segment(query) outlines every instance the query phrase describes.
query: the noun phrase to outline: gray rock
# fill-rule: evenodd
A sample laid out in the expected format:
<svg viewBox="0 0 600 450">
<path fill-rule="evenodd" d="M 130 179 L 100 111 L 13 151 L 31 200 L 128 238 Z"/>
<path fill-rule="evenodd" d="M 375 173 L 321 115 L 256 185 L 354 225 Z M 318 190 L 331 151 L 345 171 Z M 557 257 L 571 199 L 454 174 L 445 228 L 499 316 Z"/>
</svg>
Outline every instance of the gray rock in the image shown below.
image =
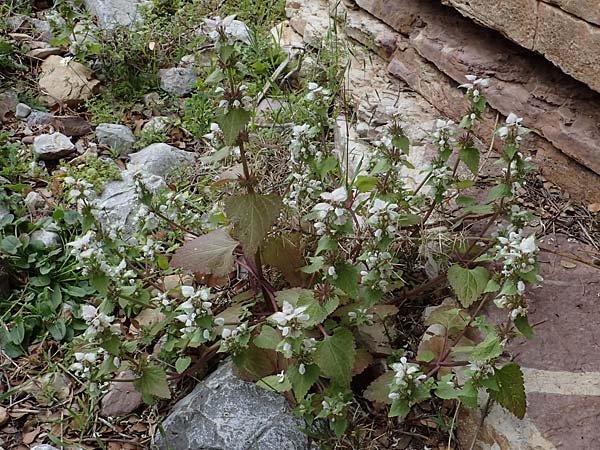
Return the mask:
<svg viewBox="0 0 600 450">
<path fill-rule="evenodd" d="M 117 417 L 126 415 L 131 413 L 143 404 L 143 400 L 142 396 L 136 389 L 133 382 L 127 381 L 111 382 L 108 391 L 101 400 L 101 409 L 100 414 L 105 417 Z M 128 370 L 118 374 L 115 379 L 117 380 L 132 379 L 136 378 L 136 374 L 132 371 Z"/>
<path fill-rule="evenodd" d="M 59 450 L 57 448 L 47 444 L 40 444 L 42 445 L 37 445 L 31 448 L 30 450 Z"/>
<path fill-rule="evenodd" d="M 112 30 L 120 25 L 128 26 L 141 19 L 139 12 L 139 7 L 147 2 L 143 0 L 83 0 L 89 11 L 98 18 L 98 23 L 100 27 L 106 30 Z"/>
<path fill-rule="evenodd" d="M 174 67 L 176 68 L 163 69 L 159 70 L 159 74 L 161 82 L 161 88 L 165 91 L 175 96 L 182 97 L 190 93 L 196 84 L 198 77 L 194 70 L 189 67 Z"/>
<path fill-rule="evenodd" d="M 58 246 L 59 242 L 59 235 L 52 231 L 42 229 L 34 231 L 31 235 L 31 240 L 35 240 L 39 241 L 43 243 L 44 247 L 49 248 Z"/>
<path fill-rule="evenodd" d="M 16 107 L 15 113 L 15 117 L 19 118 L 20 119 L 24 119 L 28 117 L 31 114 L 32 110 L 29 106 L 23 103 L 19 103 Z"/>
<path fill-rule="evenodd" d="M 41 194 L 35 191 L 30 191 L 24 199 L 24 203 L 27 207 L 31 214 L 35 214 L 37 210 L 44 208 L 46 202 Z"/>
<path fill-rule="evenodd" d="M 195 154 L 181 150 L 167 144 L 161 143 L 155 143 L 138 152 L 131 154 L 128 169 L 131 173 L 144 172 L 162 177 L 166 176 L 172 171 L 182 166 L 191 164 L 195 159 Z"/>
<path fill-rule="evenodd" d="M 293 417 L 284 397 L 260 388 L 253 383 L 242 381 L 235 376 L 232 369 L 232 363 L 228 362 L 222 365 L 187 396 L 175 405 L 172 412 L 163 423 L 165 436 L 157 435 L 156 443 L 161 449 L 186 450 L 308 450 L 310 446 L 308 437 L 299 429 L 306 425 L 300 419 Z"/>
<path fill-rule="evenodd" d="M 33 143 L 33 149 L 36 155 L 38 155 L 41 160 L 52 160 L 59 159 L 69 154 L 75 150 L 75 146 L 68 137 L 61 133 L 57 132 L 51 134 L 43 134 L 36 137 Z"/>
<path fill-rule="evenodd" d="M 126 126 L 118 124 L 103 123 L 98 125 L 95 131 L 98 143 L 107 146 L 121 154 L 125 154 L 131 151 L 135 142 L 135 138 L 131 129 Z"/>
<path fill-rule="evenodd" d="M 86 51 L 93 45 L 98 44 L 97 33 L 98 33 L 98 29 L 96 25 L 89 21 L 83 21 L 76 24 L 70 36 L 70 52 L 74 54 L 80 50 Z"/>
<path fill-rule="evenodd" d="M 143 126 L 142 131 L 144 132 L 153 133 L 157 133 L 164 132 L 168 131 L 171 121 L 169 117 L 163 116 L 157 116 L 152 118 Z"/>
<path fill-rule="evenodd" d="M 136 231 L 135 217 L 140 207 L 140 203 L 137 195 L 135 182 L 133 178 L 133 174 L 125 170 L 122 174 L 122 180 L 116 181 L 110 181 L 105 184 L 103 192 L 95 201 L 98 210 L 95 214 L 100 224 L 105 228 L 109 227 L 114 227 L 121 230 L 125 238 L 131 237 Z M 142 178 L 144 183 L 150 190 L 154 191 L 165 185 L 164 181 L 161 177 L 142 173 Z"/>
<path fill-rule="evenodd" d="M 27 126 L 44 126 L 49 124 L 53 122 L 54 118 L 53 114 L 47 112 L 32 110 L 27 118 Z"/>
</svg>

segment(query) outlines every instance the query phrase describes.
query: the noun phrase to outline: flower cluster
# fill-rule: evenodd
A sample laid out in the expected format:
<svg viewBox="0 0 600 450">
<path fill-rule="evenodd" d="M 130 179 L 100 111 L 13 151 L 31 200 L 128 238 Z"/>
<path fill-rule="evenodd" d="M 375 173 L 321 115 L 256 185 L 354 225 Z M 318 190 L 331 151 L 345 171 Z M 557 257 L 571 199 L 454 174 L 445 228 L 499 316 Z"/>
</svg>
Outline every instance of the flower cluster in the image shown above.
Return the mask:
<svg viewBox="0 0 600 450">
<path fill-rule="evenodd" d="M 345 225 L 352 218 L 345 204 L 348 199 L 348 193 L 345 187 L 340 187 L 331 192 L 324 192 L 319 196 L 327 202 L 321 202 L 315 205 L 313 209 L 317 214 L 318 221 L 314 225 L 317 235 L 322 235 L 328 233 L 335 234 L 337 231 L 337 227 Z"/>
<path fill-rule="evenodd" d="M 375 228 L 374 235 L 377 241 L 383 240 L 384 236 L 393 240 L 398 230 L 397 227 L 397 222 L 400 216 L 397 204 L 385 201 L 376 197 L 368 211 L 369 215 L 367 219 L 368 224 Z"/>
<path fill-rule="evenodd" d="M 473 98 L 474 103 L 475 102 L 479 101 L 480 96 L 483 89 L 489 85 L 489 80 L 484 78 L 479 78 L 474 75 L 470 74 L 465 76 L 469 83 L 464 83 L 458 87 L 467 89 L 467 95 Z"/>
<path fill-rule="evenodd" d="M 283 303 L 282 310 L 275 313 L 271 316 L 271 320 L 277 324 L 277 326 L 281 331 L 283 337 L 297 338 L 302 335 L 302 329 L 306 327 L 306 325 L 310 318 L 310 316 L 305 312 L 308 308 L 308 306 L 295 307 L 285 300 Z"/>
<path fill-rule="evenodd" d="M 380 290 L 385 293 L 394 283 L 400 279 L 394 266 L 395 258 L 389 251 L 369 250 L 362 255 L 360 259 L 364 261 L 365 267 L 361 272 L 361 283 L 364 285 L 376 290 Z"/>
<path fill-rule="evenodd" d="M 120 334 L 120 323 L 115 322 L 115 318 L 99 311 L 99 309 L 92 305 L 83 305 L 81 308 L 81 317 L 86 323 L 88 327 L 84 333 L 84 337 L 89 338 L 94 338 L 96 335 L 108 330 L 113 334 Z"/>
<path fill-rule="evenodd" d="M 235 355 L 247 348 L 250 337 L 250 331 L 246 323 L 243 323 L 235 328 L 223 328 L 221 335 L 221 342 L 219 350 L 221 352 L 228 352 Z"/>
<path fill-rule="evenodd" d="M 212 302 L 209 301 L 210 297 L 210 289 L 204 288 L 196 290 L 193 286 L 181 286 L 181 293 L 186 300 L 176 309 L 182 312 L 175 318 L 184 324 L 180 331 L 182 336 L 195 342 L 203 342 L 211 339 L 212 335 L 213 316 L 212 309 Z"/>
<path fill-rule="evenodd" d="M 426 379 L 426 375 L 422 374 L 418 365 L 413 363 L 409 363 L 406 357 L 401 357 L 400 362 L 392 364 L 391 367 L 394 372 L 394 378 L 390 386 L 390 392 L 388 396 L 392 401 L 410 398 L 413 390 L 416 386 Z"/>
</svg>

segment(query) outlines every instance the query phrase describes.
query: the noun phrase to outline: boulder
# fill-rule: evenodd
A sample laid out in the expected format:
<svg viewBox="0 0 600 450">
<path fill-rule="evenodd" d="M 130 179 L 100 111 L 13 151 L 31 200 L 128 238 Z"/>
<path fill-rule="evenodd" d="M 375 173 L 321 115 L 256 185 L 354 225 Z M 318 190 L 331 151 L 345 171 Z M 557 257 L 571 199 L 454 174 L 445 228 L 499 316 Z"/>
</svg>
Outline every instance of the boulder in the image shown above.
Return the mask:
<svg viewBox="0 0 600 450">
<path fill-rule="evenodd" d="M 194 153 L 184 151 L 164 143 L 155 143 L 138 152 L 130 154 L 130 162 L 127 169 L 132 173 L 143 171 L 143 172 L 159 176 L 164 177 L 177 168 L 191 164 L 195 159 Z"/>
<path fill-rule="evenodd" d="M 68 58 L 63 58 L 56 55 L 51 55 L 41 65 L 41 74 L 38 82 L 40 89 L 44 94 L 39 98 L 43 103 L 49 106 L 53 106 L 63 104 L 70 106 L 74 106 L 84 101 L 90 97 L 99 83 L 93 76 L 93 72 L 85 66 Z"/>
<path fill-rule="evenodd" d="M 119 124 L 103 123 L 98 125 L 95 131 L 96 137 L 99 144 L 104 145 L 121 154 L 129 153 L 132 149 L 135 142 L 135 137 L 129 127 Z"/>
<path fill-rule="evenodd" d="M 164 437 L 157 433 L 156 443 L 161 449 L 184 450 L 283 450 L 308 450 L 310 446 L 308 437 L 300 429 L 306 425 L 299 419 L 294 417 L 284 397 L 260 388 L 253 383 L 240 380 L 234 375 L 232 362 L 226 362 L 197 386 L 194 391 L 176 404 L 171 413 L 163 423 Z"/>
<path fill-rule="evenodd" d="M 190 93 L 195 88 L 198 77 L 193 68 L 187 67 L 176 67 L 172 68 L 159 70 L 161 88 L 165 91 L 171 94 L 179 97 L 183 97 Z"/>
<path fill-rule="evenodd" d="M 149 2 L 146 0 L 84 0 L 85 5 L 92 15 L 96 16 L 100 27 L 106 30 L 112 30 L 118 26 L 129 26 L 141 19 L 139 11 L 139 7 Z"/>
<path fill-rule="evenodd" d="M 52 134 L 43 134 L 35 137 L 33 144 L 33 151 L 41 160 L 54 160 L 59 159 L 69 154 L 75 150 L 75 146 L 68 137 L 61 133 L 56 132 Z"/>
</svg>

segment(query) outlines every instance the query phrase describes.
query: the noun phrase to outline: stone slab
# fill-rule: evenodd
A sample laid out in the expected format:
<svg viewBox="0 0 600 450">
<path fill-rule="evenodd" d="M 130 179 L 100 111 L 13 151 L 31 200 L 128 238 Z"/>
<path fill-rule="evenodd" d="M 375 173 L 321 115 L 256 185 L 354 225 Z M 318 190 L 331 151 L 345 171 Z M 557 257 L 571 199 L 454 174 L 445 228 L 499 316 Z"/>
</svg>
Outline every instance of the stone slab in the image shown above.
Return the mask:
<svg viewBox="0 0 600 450">
<path fill-rule="evenodd" d="M 597 0 L 543 0 L 544 2 L 556 5 L 565 11 L 570 13 L 596 25 L 600 25 L 600 8 Z"/>
<path fill-rule="evenodd" d="M 541 288 L 532 290 L 526 294 L 528 298 L 530 323 L 537 324 L 534 339 L 519 338 L 507 348 L 523 368 L 528 404 L 527 414 L 523 421 L 516 419 L 496 405 L 492 407 L 478 436 L 475 450 L 584 450 L 600 448 L 600 431 L 597 426 L 600 415 L 600 332 L 597 326 L 600 320 L 600 270 L 580 263 L 573 268 L 566 268 L 561 262 L 566 260 L 563 256 L 542 252 L 540 256 L 540 272 L 545 280 Z M 542 238 L 542 246 L 588 260 L 596 249 L 572 242 L 562 235 Z M 478 411 L 463 410 L 459 424 L 459 441 L 468 449 L 481 415 Z M 491 307 L 488 313 L 492 319 L 500 323 L 506 315 Z"/>
</svg>

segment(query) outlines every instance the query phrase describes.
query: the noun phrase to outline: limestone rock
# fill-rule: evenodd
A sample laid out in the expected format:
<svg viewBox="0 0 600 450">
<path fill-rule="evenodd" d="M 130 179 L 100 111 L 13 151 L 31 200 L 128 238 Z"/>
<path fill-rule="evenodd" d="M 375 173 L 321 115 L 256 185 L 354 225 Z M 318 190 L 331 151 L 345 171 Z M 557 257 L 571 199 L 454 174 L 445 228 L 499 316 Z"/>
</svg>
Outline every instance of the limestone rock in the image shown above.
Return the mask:
<svg viewBox="0 0 600 450">
<path fill-rule="evenodd" d="M 64 51 L 58 47 L 47 46 L 45 47 L 33 49 L 27 52 L 26 56 L 30 58 L 39 60 L 43 60 L 50 56 L 55 55 L 59 55 Z"/>
<path fill-rule="evenodd" d="M 32 111 L 32 109 L 27 105 L 23 103 L 19 103 L 16 107 L 15 113 L 15 117 L 19 118 L 20 119 L 24 119 L 28 117 Z"/>
<path fill-rule="evenodd" d="M 138 152 L 131 154 L 128 169 L 132 173 L 141 171 L 162 177 L 166 176 L 172 171 L 180 167 L 191 164 L 195 159 L 195 154 L 181 150 L 167 144 L 161 143 L 155 143 Z"/>
<path fill-rule="evenodd" d="M 153 117 L 143 126 L 142 131 L 150 133 L 158 133 L 167 132 L 170 126 L 171 120 L 169 117 L 163 116 L 157 116 Z"/>
<path fill-rule="evenodd" d="M 132 172 L 124 171 L 122 174 L 122 180 L 116 181 L 110 181 L 105 184 L 103 191 L 95 202 L 98 210 L 95 214 L 100 223 L 105 227 L 109 226 L 113 226 L 122 230 L 126 239 L 135 233 L 135 217 L 140 207 L 140 203 L 136 191 L 136 187 Z M 142 173 L 143 182 L 150 190 L 154 191 L 165 185 L 163 179 L 159 176 L 146 174 Z"/>
<path fill-rule="evenodd" d="M 289 20 L 286 20 L 275 26 L 270 31 L 275 43 L 284 51 L 288 53 L 304 48 L 304 42 L 302 37 L 291 25 Z"/>
<path fill-rule="evenodd" d="M 239 20 L 235 19 L 225 28 L 225 33 L 229 40 L 243 42 L 247 44 L 250 43 L 250 31 L 247 25 L 243 22 Z M 214 30 L 210 29 L 205 23 L 197 29 L 197 35 L 210 35 Z"/>
<path fill-rule="evenodd" d="M 253 450 L 259 448 L 263 450 L 306 450 L 310 448 L 308 437 L 298 429 L 304 426 L 300 419 L 293 417 L 284 397 L 260 388 L 253 383 L 242 381 L 235 376 L 232 369 L 232 363 L 228 362 L 222 365 L 212 374 L 197 386 L 194 391 L 175 405 L 172 412 L 163 423 L 165 438 L 157 434 L 156 444 L 162 449 L 185 450 Z"/>
<path fill-rule="evenodd" d="M 54 120 L 54 115 L 50 113 L 36 110 L 32 110 L 30 114 L 27 117 L 27 125 L 30 126 L 39 127 L 51 124 Z"/>
<path fill-rule="evenodd" d="M 13 112 L 18 104 L 18 97 L 16 92 L 12 91 L 7 91 L 0 93 L 0 122 L 6 121 L 9 113 Z"/>
<path fill-rule="evenodd" d="M 34 152 L 43 160 L 52 160 L 59 159 L 71 153 L 76 148 L 68 137 L 61 133 L 56 132 L 52 134 L 43 134 L 38 136 L 34 139 L 33 148 Z"/>
<path fill-rule="evenodd" d="M 563 10 L 581 18 L 593 24 L 600 25 L 600 10 L 598 6 L 597 0 L 543 0 L 544 2 L 557 5 Z"/>
<path fill-rule="evenodd" d="M 48 106 L 52 106 L 63 103 L 70 106 L 76 105 L 87 99 L 91 96 L 99 82 L 98 80 L 94 79 L 92 71 L 84 65 L 66 58 L 62 58 L 59 56 L 54 55 L 49 57 L 41 64 L 41 74 L 38 83 L 41 91 L 45 94 L 39 99 Z"/>
<path fill-rule="evenodd" d="M 133 382 L 127 381 L 113 381 L 110 385 L 108 391 L 101 400 L 101 405 L 100 414 L 105 417 L 117 417 L 126 415 L 131 413 L 141 406 L 143 402 L 142 395 L 135 388 Z M 125 371 L 118 374 L 114 379 L 118 380 L 133 379 L 137 376 L 131 371 Z"/>
<path fill-rule="evenodd" d="M 172 68 L 159 70 L 161 88 L 165 91 L 173 95 L 180 97 L 184 97 L 192 91 L 196 84 L 198 77 L 194 70 L 189 67 L 176 67 Z"/>
<path fill-rule="evenodd" d="M 83 0 L 91 14 L 97 17 L 100 27 L 107 30 L 111 30 L 120 25 L 124 26 L 128 26 L 140 19 L 139 7 L 148 2 L 144 0 Z"/>
<path fill-rule="evenodd" d="M 120 124 L 102 123 L 97 126 L 95 133 L 99 144 L 109 147 L 120 154 L 125 154 L 131 151 L 135 142 L 135 137 L 129 127 Z"/>
<path fill-rule="evenodd" d="M 47 230 L 41 229 L 43 230 L 38 230 L 34 231 L 31 235 L 31 241 L 36 240 L 41 242 L 45 248 L 49 248 L 58 246 L 59 242 L 59 235 L 55 232 Z"/>
</svg>

